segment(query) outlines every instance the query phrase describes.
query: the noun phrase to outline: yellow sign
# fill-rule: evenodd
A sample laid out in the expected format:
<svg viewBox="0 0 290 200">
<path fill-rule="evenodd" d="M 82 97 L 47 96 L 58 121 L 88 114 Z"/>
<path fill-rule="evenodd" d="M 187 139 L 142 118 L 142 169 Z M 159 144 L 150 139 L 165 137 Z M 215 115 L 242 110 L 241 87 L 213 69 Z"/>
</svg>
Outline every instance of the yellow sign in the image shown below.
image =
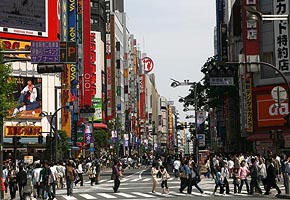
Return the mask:
<svg viewBox="0 0 290 200">
<path fill-rule="evenodd" d="M 252 82 L 251 77 L 247 77 L 249 78 L 245 79 L 245 92 L 246 110 L 246 131 L 249 132 L 253 132 L 253 116 L 252 93 Z"/>
<path fill-rule="evenodd" d="M 42 131 L 42 126 L 6 126 L 5 129 L 5 137 L 11 137 L 15 136 L 26 137 L 38 137 L 39 135 Z"/>
<path fill-rule="evenodd" d="M 21 51 L 28 50 L 26 51 L 30 50 L 31 44 L 31 42 L 24 41 L 10 40 L 0 39 L 0 43 L 4 50 L 23 50 Z M 31 55 L 25 54 L 5 54 L 6 57 L 10 57 L 25 58 L 29 57 Z"/>
</svg>

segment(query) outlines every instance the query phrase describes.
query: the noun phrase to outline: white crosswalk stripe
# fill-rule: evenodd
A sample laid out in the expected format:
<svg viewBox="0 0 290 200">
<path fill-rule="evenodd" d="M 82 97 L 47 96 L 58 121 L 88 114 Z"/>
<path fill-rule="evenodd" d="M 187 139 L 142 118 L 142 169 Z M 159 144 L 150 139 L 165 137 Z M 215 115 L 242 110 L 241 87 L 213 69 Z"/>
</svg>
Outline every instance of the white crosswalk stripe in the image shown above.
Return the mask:
<svg viewBox="0 0 290 200">
<path fill-rule="evenodd" d="M 133 194 L 144 197 L 149 198 L 154 198 L 157 197 L 150 194 L 147 194 L 139 192 L 132 192 L 132 194 Z"/>
<path fill-rule="evenodd" d="M 124 193 L 118 193 L 115 195 L 117 195 L 127 198 L 135 198 L 137 197 L 130 194 Z"/>
<path fill-rule="evenodd" d="M 101 196 L 108 199 L 113 199 L 117 198 L 117 197 L 107 193 L 97 193 L 97 195 Z"/>
<path fill-rule="evenodd" d="M 67 200 L 76 200 L 78 199 L 72 196 L 70 196 L 62 195 L 63 198 Z"/>
<path fill-rule="evenodd" d="M 78 195 L 86 199 L 93 200 L 91 199 L 96 199 L 98 198 L 91 195 L 87 194 L 80 194 Z"/>
</svg>

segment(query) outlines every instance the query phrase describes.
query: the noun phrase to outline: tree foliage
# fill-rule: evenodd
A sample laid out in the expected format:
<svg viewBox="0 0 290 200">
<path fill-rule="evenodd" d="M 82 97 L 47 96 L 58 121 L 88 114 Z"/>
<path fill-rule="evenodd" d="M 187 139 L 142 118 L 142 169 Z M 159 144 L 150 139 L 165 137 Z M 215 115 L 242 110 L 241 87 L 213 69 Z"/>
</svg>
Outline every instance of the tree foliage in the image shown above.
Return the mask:
<svg viewBox="0 0 290 200">
<path fill-rule="evenodd" d="M 11 65 L 5 64 L 3 64 L 3 55 L 0 53 L 0 99 L 0 122 L 0 126 L 3 126 L 3 119 L 7 117 L 8 111 L 9 110 L 14 107 L 16 103 L 13 98 L 13 92 L 16 86 L 15 81 L 11 75 L 12 74 L 12 70 Z"/>
<path fill-rule="evenodd" d="M 108 142 L 109 136 L 107 131 L 102 129 L 95 129 L 94 132 L 93 136 L 94 138 L 94 142 L 95 152 L 98 152 L 99 153 L 101 148 L 107 148 L 108 146 Z"/>
</svg>

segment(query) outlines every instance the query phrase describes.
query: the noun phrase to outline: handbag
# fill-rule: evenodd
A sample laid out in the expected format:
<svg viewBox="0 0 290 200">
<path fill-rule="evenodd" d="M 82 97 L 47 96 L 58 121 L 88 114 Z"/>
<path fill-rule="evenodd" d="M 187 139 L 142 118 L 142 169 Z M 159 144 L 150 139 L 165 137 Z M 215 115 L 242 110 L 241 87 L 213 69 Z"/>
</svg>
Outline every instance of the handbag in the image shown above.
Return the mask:
<svg viewBox="0 0 290 200">
<path fill-rule="evenodd" d="M 186 172 L 184 171 L 180 172 L 179 173 L 179 177 L 182 178 L 187 178 Z"/>
</svg>

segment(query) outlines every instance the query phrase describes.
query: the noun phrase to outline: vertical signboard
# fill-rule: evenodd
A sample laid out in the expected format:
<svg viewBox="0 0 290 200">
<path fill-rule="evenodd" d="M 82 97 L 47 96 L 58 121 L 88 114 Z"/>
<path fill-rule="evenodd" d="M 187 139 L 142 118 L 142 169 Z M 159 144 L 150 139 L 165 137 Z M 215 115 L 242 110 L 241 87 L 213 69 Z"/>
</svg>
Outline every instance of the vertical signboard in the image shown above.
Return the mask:
<svg viewBox="0 0 290 200">
<path fill-rule="evenodd" d="M 139 109 L 140 113 L 139 111 L 140 115 L 140 119 L 145 119 L 145 97 L 146 99 L 145 94 L 145 74 L 141 74 L 140 76 L 139 74 L 140 86 L 140 111 Z"/>
<path fill-rule="evenodd" d="M 82 106 L 86 105 L 91 106 L 91 97 L 92 99 L 91 90 L 91 63 L 90 64 L 91 59 L 90 56 L 91 52 L 89 51 L 90 47 L 90 36 L 91 38 L 90 31 L 90 21 L 91 17 L 90 13 L 90 0 L 83 0 L 83 5 L 82 3 L 83 9 L 83 22 L 82 27 L 83 32 L 82 33 L 83 37 L 82 42 L 84 51 L 83 52 L 83 77 L 81 77 L 82 81 L 81 80 L 82 85 L 81 90 L 82 90 L 81 97 L 80 101 Z"/>
<path fill-rule="evenodd" d="M 257 61 L 259 60 L 260 48 L 259 25 L 258 21 L 252 21 L 246 20 L 247 14 L 248 14 L 246 10 L 245 9 L 246 6 L 250 6 L 257 10 L 258 0 L 243 0 L 242 5 L 243 9 L 242 10 L 242 23 L 243 31 L 242 36 L 243 34 L 243 44 L 245 57 L 245 61 L 248 62 L 253 61 Z M 244 124 L 245 131 L 249 132 L 253 132 L 253 113 L 252 100 L 253 102 L 252 95 L 252 76 L 250 73 L 246 73 L 245 81 L 241 84 L 243 84 L 245 98 L 243 99 L 242 99 L 244 107 L 245 113 L 244 119 L 245 121 L 245 126 Z"/>
<path fill-rule="evenodd" d="M 250 77 L 246 77 L 245 82 L 245 91 L 246 109 L 246 125 L 245 130 L 248 132 L 253 132 L 253 113 L 252 96 L 252 78 L 249 76 Z"/>
<path fill-rule="evenodd" d="M 274 38 L 276 66 L 277 68 L 283 72 L 289 72 L 289 36 L 288 21 L 286 20 L 275 20 L 274 23 Z M 273 9 L 274 15 L 289 15 L 289 0 L 273 0 L 273 4 L 274 8 Z"/>
</svg>

